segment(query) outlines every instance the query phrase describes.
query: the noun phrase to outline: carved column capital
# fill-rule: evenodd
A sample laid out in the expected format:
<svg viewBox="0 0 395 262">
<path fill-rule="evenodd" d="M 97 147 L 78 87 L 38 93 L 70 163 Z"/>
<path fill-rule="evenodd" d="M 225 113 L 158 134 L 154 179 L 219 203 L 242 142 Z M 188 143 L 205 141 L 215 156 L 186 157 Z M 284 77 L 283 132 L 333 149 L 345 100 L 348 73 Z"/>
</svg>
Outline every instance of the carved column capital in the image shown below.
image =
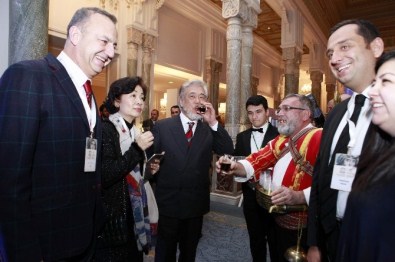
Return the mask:
<svg viewBox="0 0 395 262">
<path fill-rule="evenodd" d="M 143 32 L 139 30 L 132 27 L 129 27 L 127 30 L 127 43 L 133 43 L 139 45 L 141 45 L 143 41 Z"/>
</svg>

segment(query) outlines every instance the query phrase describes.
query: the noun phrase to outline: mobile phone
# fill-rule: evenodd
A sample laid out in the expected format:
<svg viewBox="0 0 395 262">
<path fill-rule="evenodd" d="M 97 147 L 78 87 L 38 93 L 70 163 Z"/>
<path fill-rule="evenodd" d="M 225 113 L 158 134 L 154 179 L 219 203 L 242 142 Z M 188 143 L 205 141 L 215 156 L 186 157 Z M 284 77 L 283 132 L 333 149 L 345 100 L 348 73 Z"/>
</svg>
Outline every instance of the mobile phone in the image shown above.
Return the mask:
<svg viewBox="0 0 395 262">
<path fill-rule="evenodd" d="M 149 163 L 154 162 L 154 160 L 159 160 L 160 162 L 163 158 L 165 154 L 165 152 L 160 153 L 156 154 L 155 154 L 150 157 L 147 162 L 147 164 L 151 164 Z"/>
</svg>

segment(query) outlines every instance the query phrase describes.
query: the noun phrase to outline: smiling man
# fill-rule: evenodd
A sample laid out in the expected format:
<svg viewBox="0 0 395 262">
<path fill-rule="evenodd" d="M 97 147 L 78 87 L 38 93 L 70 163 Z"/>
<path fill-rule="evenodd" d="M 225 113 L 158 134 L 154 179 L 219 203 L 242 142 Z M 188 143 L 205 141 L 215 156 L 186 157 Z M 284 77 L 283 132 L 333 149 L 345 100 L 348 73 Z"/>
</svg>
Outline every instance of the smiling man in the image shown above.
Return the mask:
<svg viewBox="0 0 395 262">
<path fill-rule="evenodd" d="M 74 14 L 67 29 L 67 39 L 63 50 L 57 58 L 49 54 L 44 59 L 20 62 L 9 67 L 0 80 L 0 156 L 0 236 L 4 239 L 6 261 L 65 261 L 88 261 L 92 253 L 94 240 L 103 220 L 100 190 L 101 179 L 100 174 L 101 146 L 88 150 L 87 145 L 92 144 L 101 145 L 101 123 L 90 85 L 90 80 L 109 64 L 114 56 L 117 42 L 116 17 L 101 9 L 95 8 L 81 8 Z"/>
<path fill-rule="evenodd" d="M 321 129 L 315 127 L 311 124 L 313 113 L 312 103 L 306 96 L 295 94 L 290 94 L 285 97 L 276 112 L 278 121 L 277 127 L 280 135 L 267 143 L 267 145 L 258 151 L 249 155 L 246 159 L 237 162 L 232 161 L 230 170 L 227 175 L 235 175 L 244 177 L 249 180 L 258 181 L 262 171 L 272 168 L 272 184 L 276 185 L 274 190 L 271 195 L 271 200 L 274 205 L 299 205 L 308 204 L 311 183 L 312 181 L 312 171 L 318 154 L 321 137 Z M 297 244 L 297 236 L 299 225 L 303 230 L 302 238 L 300 243 L 303 248 L 306 248 L 306 237 L 307 215 L 306 211 L 295 211 L 280 215 L 272 215 L 275 221 L 274 225 L 275 247 L 274 254 L 270 254 L 272 261 L 284 261 L 284 254 L 287 249 Z M 220 172 L 220 167 L 223 157 L 216 162 L 216 171 Z"/>
<path fill-rule="evenodd" d="M 324 125 L 322 142 L 318 159 L 314 169 L 313 180 L 310 198 L 308 234 L 308 243 L 310 247 L 308 254 L 309 261 L 335 261 L 338 239 L 349 191 L 333 182 L 338 175 L 334 170 L 334 161 L 337 155 L 345 154 L 355 158 L 359 157 L 365 142 L 366 133 L 375 132 L 370 128 L 371 116 L 368 93 L 375 76 L 375 67 L 376 59 L 383 53 L 384 47 L 383 40 L 379 37 L 379 33 L 375 26 L 366 20 L 345 20 L 333 27 L 327 44 L 327 56 L 329 60 L 329 66 L 336 79 L 355 92 L 352 97 L 342 102 L 333 108 Z M 355 177 L 355 173 L 348 176 Z M 352 179 L 347 183 L 352 184 Z"/>
</svg>

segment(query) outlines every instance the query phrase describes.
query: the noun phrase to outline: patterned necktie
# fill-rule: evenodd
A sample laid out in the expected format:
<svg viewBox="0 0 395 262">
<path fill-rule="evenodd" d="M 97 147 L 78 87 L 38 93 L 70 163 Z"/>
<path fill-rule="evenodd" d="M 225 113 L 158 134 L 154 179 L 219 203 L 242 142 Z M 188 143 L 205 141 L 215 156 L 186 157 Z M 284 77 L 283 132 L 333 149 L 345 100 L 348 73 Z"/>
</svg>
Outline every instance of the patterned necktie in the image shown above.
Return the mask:
<svg viewBox="0 0 395 262">
<path fill-rule="evenodd" d="M 91 83 L 90 80 L 87 80 L 84 84 L 83 86 L 85 90 L 86 94 L 86 96 L 88 103 L 89 107 L 91 107 L 92 93 Z"/>
<path fill-rule="evenodd" d="M 185 135 L 187 139 L 188 143 L 189 146 L 191 144 L 191 140 L 193 135 L 193 133 L 192 129 L 195 123 L 193 122 L 188 122 L 188 126 L 189 126 L 188 130 Z"/>
</svg>

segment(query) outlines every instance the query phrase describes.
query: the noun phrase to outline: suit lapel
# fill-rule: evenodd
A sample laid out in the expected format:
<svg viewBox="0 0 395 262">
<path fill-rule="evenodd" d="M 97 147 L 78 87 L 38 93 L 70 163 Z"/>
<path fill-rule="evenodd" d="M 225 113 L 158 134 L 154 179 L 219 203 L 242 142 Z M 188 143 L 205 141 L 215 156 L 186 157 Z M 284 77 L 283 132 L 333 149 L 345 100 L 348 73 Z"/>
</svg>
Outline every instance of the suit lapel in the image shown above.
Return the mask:
<svg viewBox="0 0 395 262">
<path fill-rule="evenodd" d="M 246 153 L 245 155 L 249 155 L 252 152 L 251 147 L 251 137 L 252 131 L 251 131 L 252 129 L 251 128 L 249 129 L 244 133 L 243 138 L 243 142 L 244 146 L 243 147 Z"/>
<path fill-rule="evenodd" d="M 188 151 L 188 147 L 187 140 L 185 136 L 184 129 L 180 118 L 179 116 L 171 119 L 171 120 L 176 122 L 176 124 L 171 124 L 170 127 L 170 131 L 178 148 L 181 150 L 184 155 L 186 155 Z"/>
<path fill-rule="evenodd" d="M 66 95 L 68 99 L 70 99 L 72 103 L 76 108 L 87 127 L 89 128 L 89 125 L 85 110 L 80 97 L 71 79 L 66 70 L 63 66 L 55 57 L 51 55 L 47 55 L 45 59 L 48 63 L 49 67 L 53 72 L 59 83 L 59 87 L 63 90 Z M 98 121 L 101 118 L 97 118 Z"/>
</svg>

